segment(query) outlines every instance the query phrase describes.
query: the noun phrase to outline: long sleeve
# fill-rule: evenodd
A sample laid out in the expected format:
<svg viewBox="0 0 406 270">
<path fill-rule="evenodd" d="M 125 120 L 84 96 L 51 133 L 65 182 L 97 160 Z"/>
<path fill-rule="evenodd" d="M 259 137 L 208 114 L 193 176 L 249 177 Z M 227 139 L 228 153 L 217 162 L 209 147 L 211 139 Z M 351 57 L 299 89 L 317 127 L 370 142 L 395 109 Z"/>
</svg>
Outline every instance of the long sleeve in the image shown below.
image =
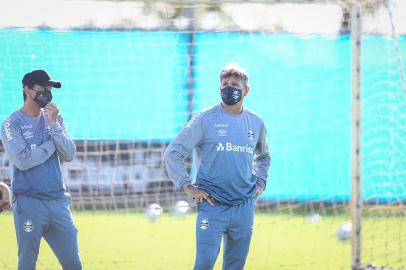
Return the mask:
<svg viewBox="0 0 406 270">
<path fill-rule="evenodd" d="M 192 183 L 192 180 L 189 174 L 187 173 L 184 162 L 185 159 L 190 156 L 196 146 L 202 141 L 203 137 L 203 132 L 201 115 L 197 114 L 189 121 L 181 132 L 170 144 L 167 148 L 165 152 L 164 157 L 167 173 L 170 179 L 175 185 L 177 188 L 181 188 L 186 185 Z"/>
<path fill-rule="evenodd" d="M 76 147 L 72 139 L 68 136 L 64 122 L 62 117 L 58 115 L 58 121 L 52 124 L 50 124 L 50 133 L 52 140 L 55 145 L 58 154 L 61 159 L 68 162 L 72 160 L 73 160 L 74 156 L 76 152 Z"/>
<path fill-rule="evenodd" d="M 257 177 L 257 183 L 265 189 L 268 177 L 268 172 L 270 165 L 271 158 L 269 150 L 266 135 L 267 137 L 267 131 L 265 125 L 263 125 L 263 126 L 258 139 L 258 142 L 255 149 L 255 155 L 253 165 L 256 177 Z"/>
<path fill-rule="evenodd" d="M 7 120 L 2 124 L 1 131 L 1 137 L 5 151 L 9 155 L 10 159 L 16 167 L 20 170 L 24 171 L 34 167 L 41 164 L 50 158 L 56 149 L 54 144 L 51 139 L 47 141 L 42 144 L 32 148 L 26 143 L 22 136 L 20 132 L 11 121 Z"/>
</svg>

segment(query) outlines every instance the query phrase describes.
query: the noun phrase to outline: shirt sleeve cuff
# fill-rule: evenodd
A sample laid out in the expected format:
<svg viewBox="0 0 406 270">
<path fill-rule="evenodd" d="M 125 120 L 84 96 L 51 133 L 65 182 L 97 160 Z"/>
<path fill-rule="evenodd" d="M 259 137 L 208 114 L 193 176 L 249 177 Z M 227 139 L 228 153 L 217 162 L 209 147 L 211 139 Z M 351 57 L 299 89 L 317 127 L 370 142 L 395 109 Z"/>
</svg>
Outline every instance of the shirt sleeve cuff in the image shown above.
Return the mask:
<svg viewBox="0 0 406 270">
<path fill-rule="evenodd" d="M 266 181 L 264 179 L 257 177 L 257 183 L 256 181 L 257 185 L 258 185 L 262 187 L 264 191 L 266 187 Z"/>
<path fill-rule="evenodd" d="M 62 130 L 62 128 L 58 122 L 53 122 L 55 123 L 50 123 L 50 128 L 51 132 L 53 132 L 57 131 Z"/>
<path fill-rule="evenodd" d="M 184 187 L 188 185 L 191 185 L 191 180 L 189 179 L 182 179 L 177 186 L 177 188 L 183 190 Z"/>
</svg>

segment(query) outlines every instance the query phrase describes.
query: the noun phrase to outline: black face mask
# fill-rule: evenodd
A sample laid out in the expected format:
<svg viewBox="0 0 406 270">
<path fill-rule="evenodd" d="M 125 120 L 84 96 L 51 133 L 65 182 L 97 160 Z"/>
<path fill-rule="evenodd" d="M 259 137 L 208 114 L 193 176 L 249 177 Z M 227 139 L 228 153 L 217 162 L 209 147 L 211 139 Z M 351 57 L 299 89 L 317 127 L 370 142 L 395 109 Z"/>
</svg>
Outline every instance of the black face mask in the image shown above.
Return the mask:
<svg viewBox="0 0 406 270">
<path fill-rule="evenodd" d="M 47 104 L 51 102 L 52 98 L 52 94 L 50 90 L 45 90 L 43 91 L 38 91 L 33 99 L 36 104 L 42 108 L 44 108 Z"/>
<path fill-rule="evenodd" d="M 224 87 L 226 88 L 221 89 L 221 97 L 224 103 L 231 106 L 232 105 L 234 105 L 240 101 L 241 101 L 242 97 L 242 89 L 235 88 L 231 86 Z"/>
</svg>

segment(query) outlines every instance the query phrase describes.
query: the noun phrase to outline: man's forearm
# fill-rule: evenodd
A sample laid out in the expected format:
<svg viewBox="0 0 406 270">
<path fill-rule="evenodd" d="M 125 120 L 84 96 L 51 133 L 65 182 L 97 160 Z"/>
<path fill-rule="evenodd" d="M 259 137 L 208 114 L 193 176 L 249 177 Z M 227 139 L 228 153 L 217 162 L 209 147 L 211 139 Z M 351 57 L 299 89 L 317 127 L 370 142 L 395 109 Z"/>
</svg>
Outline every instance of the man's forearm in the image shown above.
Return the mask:
<svg viewBox="0 0 406 270">
<path fill-rule="evenodd" d="M 254 162 L 254 168 L 255 174 L 258 180 L 256 181 L 265 188 L 268 177 L 268 172 L 270 165 L 270 156 L 268 155 L 262 155 L 264 156 L 259 156 Z"/>
<path fill-rule="evenodd" d="M 184 156 L 177 152 L 172 149 L 172 147 L 168 147 L 166 151 L 165 152 L 164 157 L 167 173 L 170 179 L 178 189 L 182 188 L 187 185 L 190 185 L 192 181 L 191 180 L 190 176 L 188 175 L 184 166 Z"/>
<path fill-rule="evenodd" d="M 47 141 L 40 145 L 28 145 L 22 136 L 20 131 L 14 124 L 10 122 L 6 122 L 3 126 L 1 132 L 1 137 L 5 151 L 8 155 L 13 164 L 20 170 L 24 171 L 41 164 L 50 158 L 56 149 L 54 144 L 51 139 Z"/>
<path fill-rule="evenodd" d="M 76 152 L 76 148 L 74 143 L 66 134 L 62 127 L 56 122 L 50 125 L 51 131 L 51 137 L 60 156 L 64 161 L 72 161 Z"/>
<path fill-rule="evenodd" d="M 15 149 L 7 149 L 6 145 L 6 151 L 14 165 L 20 170 L 24 171 L 30 169 L 43 163 L 50 158 L 56 149 L 54 143 L 50 140 L 45 142 L 41 145 L 35 147 L 35 148 L 31 149 L 27 146 L 21 149 L 13 150 Z"/>
</svg>

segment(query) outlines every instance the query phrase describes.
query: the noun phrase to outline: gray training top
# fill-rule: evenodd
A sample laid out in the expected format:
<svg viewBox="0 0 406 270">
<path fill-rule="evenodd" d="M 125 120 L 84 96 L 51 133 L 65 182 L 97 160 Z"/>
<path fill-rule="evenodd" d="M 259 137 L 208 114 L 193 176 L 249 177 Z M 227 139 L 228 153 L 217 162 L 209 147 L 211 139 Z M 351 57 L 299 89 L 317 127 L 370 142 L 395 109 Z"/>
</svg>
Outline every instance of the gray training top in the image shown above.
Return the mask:
<svg viewBox="0 0 406 270">
<path fill-rule="evenodd" d="M 195 115 L 186 125 L 182 131 L 172 142 L 165 151 L 165 162 L 168 175 L 177 188 L 181 188 L 185 185 L 193 183 L 191 177 L 187 174 L 184 164 L 184 159 L 190 156 L 194 149 L 196 149 L 198 171 L 196 177 L 196 183 L 199 188 L 207 192 L 220 202 L 231 205 L 236 205 L 253 196 L 256 184 L 261 185 L 265 188 L 270 164 L 270 156 L 266 136 L 266 130 L 263 120 L 257 115 L 245 109 L 241 114 L 232 114 L 228 112 L 220 104 L 209 108 Z"/>
<path fill-rule="evenodd" d="M 75 154 L 76 150 L 74 142 L 68 136 L 62 117 L 58 115 L 57 122 L 50 125 L 47 117 L 41 109 L 40 115 L 35 117 L 31 117 L 20 111 L 13 112 L 3 123 L 1 127 L 1 137 L 6 153 L 8 154 L 13 165 L 12 186 L 12 190 L 15 195 L 25 195 L 44 200 L 55 199 L 65 196 L 66 190 L 63 181 L 63 177 L 61 172 L 60 159 L 67 161 L 71 161 Z"/>
</svg>

